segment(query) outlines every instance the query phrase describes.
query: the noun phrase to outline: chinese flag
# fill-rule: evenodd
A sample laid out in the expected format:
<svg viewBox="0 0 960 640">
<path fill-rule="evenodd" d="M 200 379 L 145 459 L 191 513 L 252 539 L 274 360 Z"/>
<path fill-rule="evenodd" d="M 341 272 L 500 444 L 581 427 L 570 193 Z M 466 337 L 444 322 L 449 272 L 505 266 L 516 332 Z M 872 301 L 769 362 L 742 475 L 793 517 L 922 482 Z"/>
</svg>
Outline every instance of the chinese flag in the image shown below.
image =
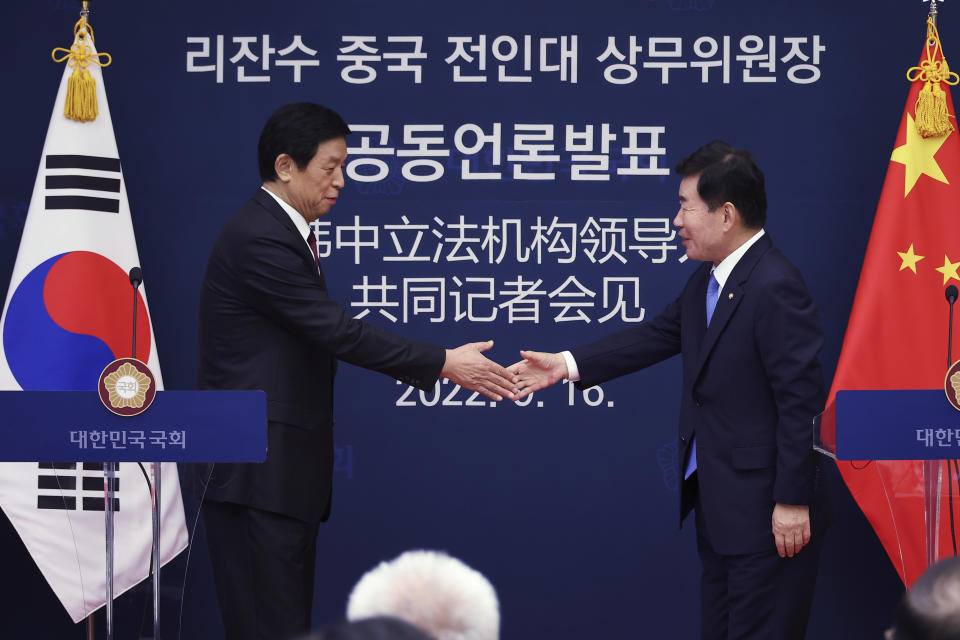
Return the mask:
<svg viewBox="0 0 960 640">
<path fill-rule="evenodd" d="M 945 135 L 922 137 L 917 129 L 916 101 L 927 82 L 919 78 L 912 83 L 886 175 L 824 419 L 824 439 L 832 431 L 835 394 L 838 390 L 898 389 L 941 389 L 947 367 L 948 303 L 945 298 L 945 287 L 960 284 L 960 137 L 956 131 L 953 104 L 947 82 L 932 82 L 944 91 L 952 129 Z M 926 568 L 926 540 L 923 501 L 923 463 L 919 461 L 876 461 L 872 462 L 837 462 L 845 482 L 876 532 L 905 584 L 909 587 Z M 952 554 L 950 506 L 945 496 L 941 505 L 940 543 L 936 558 Z M 937 33 L 931 26 L 920 63 L 942 60 Z M 947 495 L 948 468 L 944 462 L 943 495 Z M 960 500 L 953 508 L 960 517 Z"/>
</svg>

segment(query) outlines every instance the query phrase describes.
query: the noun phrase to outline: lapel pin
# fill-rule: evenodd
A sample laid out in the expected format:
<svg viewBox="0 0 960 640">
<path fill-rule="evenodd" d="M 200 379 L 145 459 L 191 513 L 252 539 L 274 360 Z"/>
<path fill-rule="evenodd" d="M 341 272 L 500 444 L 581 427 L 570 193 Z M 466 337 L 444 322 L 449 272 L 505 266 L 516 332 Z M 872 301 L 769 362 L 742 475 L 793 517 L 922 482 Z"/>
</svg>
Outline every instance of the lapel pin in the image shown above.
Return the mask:
<svg viewBox="0 0 960 640">
<path fill-rule="evenodd" d="M 734 298 L 734 294 L 732 292 L 728 294 L 728 299 L 731 300 Z"/>
</svg>

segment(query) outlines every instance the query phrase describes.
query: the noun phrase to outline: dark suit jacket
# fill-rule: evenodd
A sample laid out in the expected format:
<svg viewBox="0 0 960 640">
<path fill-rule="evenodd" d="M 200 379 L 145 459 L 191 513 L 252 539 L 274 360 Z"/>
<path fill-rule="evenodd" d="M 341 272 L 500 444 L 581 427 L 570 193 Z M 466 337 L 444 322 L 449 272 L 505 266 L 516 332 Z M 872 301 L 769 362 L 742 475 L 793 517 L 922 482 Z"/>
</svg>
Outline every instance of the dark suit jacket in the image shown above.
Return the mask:
<svg viewBox="0 0 960 640">
<path fill-rule="evenodd" d="M 333 459 L 333 384 L 338 359 L 386 374 L 422 389 L 431 390 L 439 376 L 446 355 L 441 347 L 399 337 L 352 318 L 327 293 L 326 285 L 309 249 L 287 214 L 269 194 L 259 188 L 228 222 L 215 242 L 202 286 L 199 323 L 199 389 L 261 389 L 267 394 L 268 452 L 265 464 L 216 464 L 204 498 L 242 504 L 312 522 L 325 519 L 329 512 Z M 198 480 L 206 482 L 210 466 L 196 470 Z"/>
<path fill-rule="evenodd" d="M 705 297 L 711 265 L 705 262 L 694 272 L 679 297 L 655 319 L 572 351 L 582 380 L 577 385 L 584 388 L 630 373 L 679 353 L 683 359 L 683 383 L 679 425 L 678 468 L 682 475 L 692 439 L 696 435 L 700 501 L 698 519 L 715 551 L 728 556 L 769 550 L 774 544 L 770 523 L 774 502 L 810 505 L 814 535 L 824 527 L 829 513 L 819 459 L 812 450 L 811 420 L 824 408 L 825 394 L 819 354 L 823 341 L 819 317 L 801 275 L 764 234 L 740 259 L 724 286 L 708 329 L 706 325 Z M 680 522 L 693 507 L 692 489 L 682 481 Z"/>
</svg>

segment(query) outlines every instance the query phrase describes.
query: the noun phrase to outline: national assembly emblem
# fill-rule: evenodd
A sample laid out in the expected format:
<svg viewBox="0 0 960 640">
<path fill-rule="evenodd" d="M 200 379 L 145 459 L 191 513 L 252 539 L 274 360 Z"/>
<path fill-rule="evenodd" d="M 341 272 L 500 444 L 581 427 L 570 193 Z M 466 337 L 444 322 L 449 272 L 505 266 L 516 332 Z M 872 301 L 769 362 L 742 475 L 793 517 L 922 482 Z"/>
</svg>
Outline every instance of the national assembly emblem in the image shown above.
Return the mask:
<svg viewBox="0 0 960 640">
<path fill-rule="evenodd" d="M 105 407 L 113 413 L 125 417 L 134 416 L 144 412 L 152 403 L 156 394 L 156 383 L 152 373 L 145 363 L 131 358 L 123 358 L 111 362 L 100 375 L 98 389 L 100 398 Z"/>
<path fill-rule="evenodd" d="M 960 411 L 960 359 L 947 370 L 944 382 L 944 390 L 948 400 L 954 408 Z"/>
</svg>

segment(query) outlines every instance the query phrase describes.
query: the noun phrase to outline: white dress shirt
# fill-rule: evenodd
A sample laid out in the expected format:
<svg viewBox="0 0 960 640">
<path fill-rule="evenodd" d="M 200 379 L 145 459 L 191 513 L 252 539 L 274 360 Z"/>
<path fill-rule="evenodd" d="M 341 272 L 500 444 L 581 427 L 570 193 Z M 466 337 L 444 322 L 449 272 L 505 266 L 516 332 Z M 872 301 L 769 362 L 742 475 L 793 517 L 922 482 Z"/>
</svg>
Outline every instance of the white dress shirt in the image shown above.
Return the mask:
<svg viewBox="0 0 960 640">
<path fill-rule="evenodd" d="M 304 217 L 290 205 L 281 198 L 272 192 L 264 186 L 260 187 L 271 196 L 281 207 L 290 218 L 303 238 L 309 249 L 310 247 L 308 237 L 313 236 L 312 230 Z M 313 253 L 313 249 L 311 249 L 311 256 Z"/>
</svg>

